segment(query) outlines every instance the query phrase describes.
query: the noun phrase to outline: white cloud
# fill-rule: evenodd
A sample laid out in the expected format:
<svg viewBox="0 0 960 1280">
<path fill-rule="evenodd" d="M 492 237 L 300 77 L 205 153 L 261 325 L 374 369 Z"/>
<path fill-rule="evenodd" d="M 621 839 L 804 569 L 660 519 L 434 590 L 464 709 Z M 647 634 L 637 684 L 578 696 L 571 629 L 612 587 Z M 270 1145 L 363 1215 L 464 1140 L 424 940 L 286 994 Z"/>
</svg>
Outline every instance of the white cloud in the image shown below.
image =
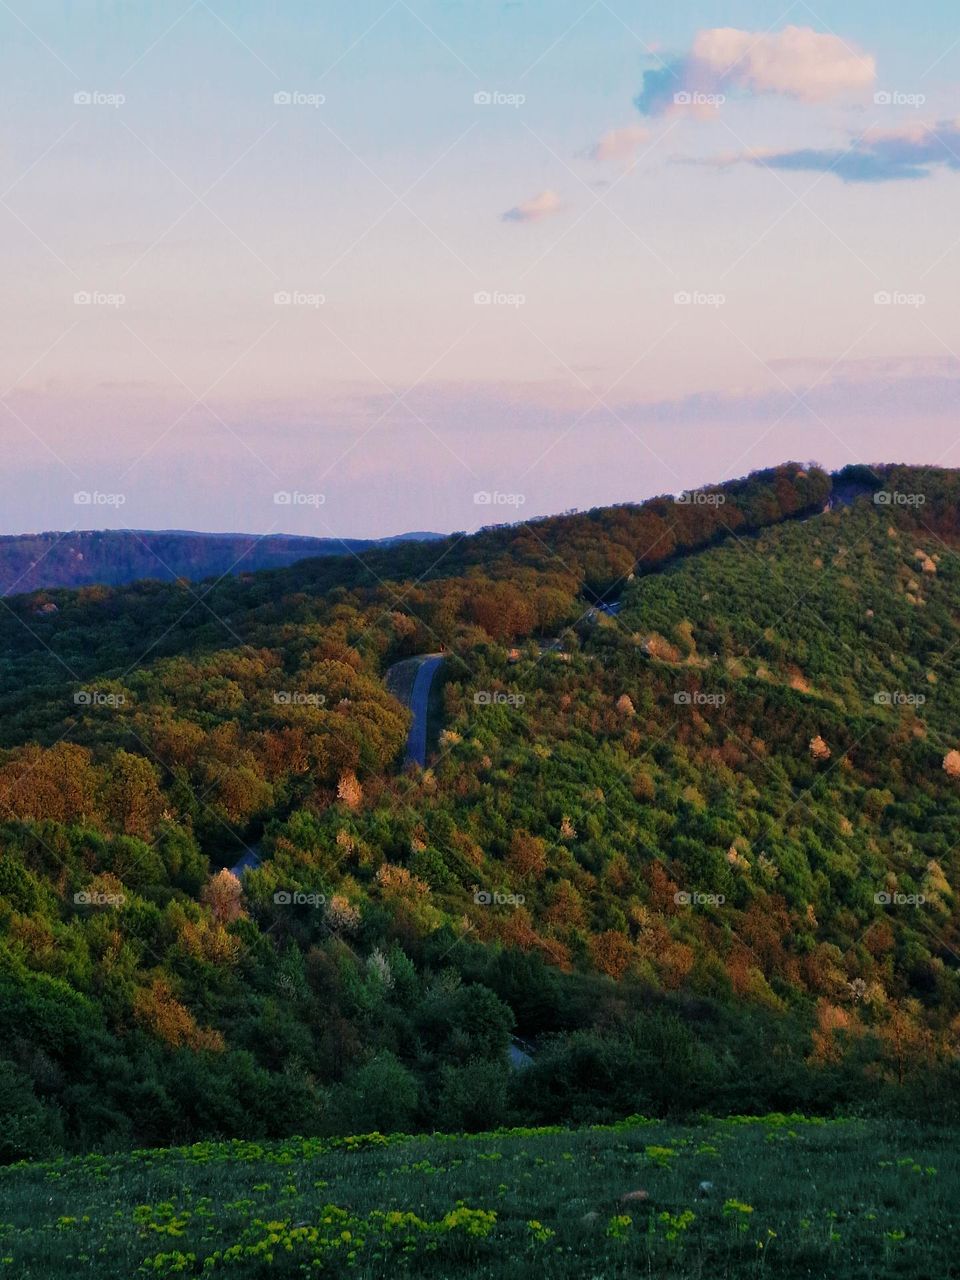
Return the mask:
<svg viewBox="0 0 960 1280">
<path fill-rule="evenodd" d="M 810 28 L 788 27 L 779 33 L 755 36 L 751 33 L 730 28 L 703 31 L 696 37 L 693 48 L 693 58 L 718 73 L 721 78 L 753 93 L 779 93 L 812 102 L 823 101 L 871 86 L 876 74 L 874 59 L 855 50 L 835 35 L 819 33 Z"/>
<path fill-rule="evenodd" d="M 536 222 L 552 216 L 561 211 L 564 206 L 559 195 L 553 190 L 548 189 L 543 191 L 536 196 L 513 207 L 502 215 L 502 219 L 506 221 L 525 222 Z"/>
<path fill-rule="evenodd" d="M 660 115 L 670 113 L 713 114 L 726 92 L 757 95 L 778 94 L 813 104 L 864 92 L 872 86 L 876 75 L 875 60 L 835 35 L 819 32 L 807 27 L 788 26 L 778 33 L 758 33 L 731 28 L 717 28 L 698 31 L 690 51 L 645 73 L 642 89 L 634 102 L 644 115 Z"/>
</svg>

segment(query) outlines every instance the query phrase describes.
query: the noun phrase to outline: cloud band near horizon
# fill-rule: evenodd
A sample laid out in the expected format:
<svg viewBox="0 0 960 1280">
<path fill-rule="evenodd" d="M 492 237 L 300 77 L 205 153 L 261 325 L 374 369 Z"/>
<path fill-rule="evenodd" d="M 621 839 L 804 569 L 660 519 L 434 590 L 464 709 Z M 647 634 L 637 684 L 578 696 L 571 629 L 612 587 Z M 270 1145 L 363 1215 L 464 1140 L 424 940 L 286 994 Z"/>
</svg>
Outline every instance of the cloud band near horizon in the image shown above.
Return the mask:
<svg viewBox="0 0 960 1280">
<path fill-rule="evenodd" d="M 918 123 L 891 130 L 871 129 L 855 138 L 847 147 L 806 148 L 784 151 L 753 151 L 708 162 L 720 169 L 741 163 L 787 171 L 807 171 L 833 174 L 845 183 L 875 183 L 895 181 L 915 181 L 929 177 L 939 168 L 960 171 L 960 118 L 930 123 Z"/>
</svg>

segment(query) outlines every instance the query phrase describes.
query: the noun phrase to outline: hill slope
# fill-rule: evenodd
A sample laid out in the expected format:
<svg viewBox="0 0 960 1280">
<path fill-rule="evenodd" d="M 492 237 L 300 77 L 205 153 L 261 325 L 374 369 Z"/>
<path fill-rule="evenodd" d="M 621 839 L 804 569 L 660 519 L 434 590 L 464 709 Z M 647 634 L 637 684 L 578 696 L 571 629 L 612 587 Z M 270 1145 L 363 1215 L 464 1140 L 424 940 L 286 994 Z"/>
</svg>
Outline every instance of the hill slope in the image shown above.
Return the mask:
<svg viewBox="0 0 960 1280">
<path fill-rule="evenodd" d="M 957 473 L 892 468 L 839 477 L 843 501 L 825 513 L 831 478 L 792 464 L 680 503 L 669 499 L 284 569 L 203 588 L 155 583 L 18 597 L 0 619 L 0 1019 L 15 1031 L 0 1049 L 0 1150 L 8 1158 L 71 1146 L 419 1127 L 488 1128 L 505 1123 L 593 1122 L 630 1113 L 884 1106 L 946 1116 L 956 1106 L 960 997 L 955 889 L 959 866 Z M 401 767 L 409 718 L 382 681 L 393 661 L 444 647 L 444 733 L 427 769 Z M 266 857 L 241 883 L 216 871 L 255 840 Z M 518 1073 L 508 1054 L 518 1034 L 533 1062 Z M 597 595 L 621 597 L 615 617 L 590 608 Z M 873 491 L 925 499 L 871 501 Z"/>
</svg>

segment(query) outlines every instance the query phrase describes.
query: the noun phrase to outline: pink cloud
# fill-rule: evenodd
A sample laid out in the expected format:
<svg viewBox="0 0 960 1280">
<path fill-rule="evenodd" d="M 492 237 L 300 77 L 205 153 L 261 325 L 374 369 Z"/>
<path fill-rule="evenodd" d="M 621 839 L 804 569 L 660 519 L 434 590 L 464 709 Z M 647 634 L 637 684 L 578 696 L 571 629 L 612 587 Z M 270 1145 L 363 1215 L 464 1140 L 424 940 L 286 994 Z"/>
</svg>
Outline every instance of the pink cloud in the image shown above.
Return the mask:
<svg viewBox="0 0 960 1280">
<path fill-rule="evenodd" d="M 547 189 L 530 199 L 521 203 L 502 214 L 502 220 L 517 222 L 536 222 L 557 214 L 564 207 L 560 197 L 555 191 Z"/>
<path fill-rule="evenodd" d="M 788 26 L 778 33 L 757 33 L 731 28 L 706 29 L 697 33 L 690 52 L 645 73 L 641 91 L 635 101 L 643 115 L 682 114 L 711 115 L 723 102 L 727 92 L 753 95 L 778 94 L 813 104 L 867 91 L 876 79 L 875 60 L 838 37 L 805 27 Z"/>
</svg>

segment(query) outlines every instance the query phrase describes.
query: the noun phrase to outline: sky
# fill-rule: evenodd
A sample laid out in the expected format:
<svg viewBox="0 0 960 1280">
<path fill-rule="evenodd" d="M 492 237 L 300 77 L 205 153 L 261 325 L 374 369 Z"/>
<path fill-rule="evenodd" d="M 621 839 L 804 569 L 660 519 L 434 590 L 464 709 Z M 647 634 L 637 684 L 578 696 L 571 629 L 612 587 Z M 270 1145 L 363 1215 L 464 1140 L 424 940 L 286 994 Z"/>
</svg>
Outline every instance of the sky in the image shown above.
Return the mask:
<svg viewBox="0 0 960 1280">
<path fill-rule="evenodd" d="M 286 0 L 277 6 L 245 0 L 3 0 L 0 6 L 0 253 L 6 305 L 0 313 L 0 533 L 115 527 L 378 536 L 414 529 L 451 530 L 681 491 L 782 461 L 960 463 L 960 221 L 960 17 L 954 3 L 845 0 L 655 4 L 633 0 Z"/>
</svg>

